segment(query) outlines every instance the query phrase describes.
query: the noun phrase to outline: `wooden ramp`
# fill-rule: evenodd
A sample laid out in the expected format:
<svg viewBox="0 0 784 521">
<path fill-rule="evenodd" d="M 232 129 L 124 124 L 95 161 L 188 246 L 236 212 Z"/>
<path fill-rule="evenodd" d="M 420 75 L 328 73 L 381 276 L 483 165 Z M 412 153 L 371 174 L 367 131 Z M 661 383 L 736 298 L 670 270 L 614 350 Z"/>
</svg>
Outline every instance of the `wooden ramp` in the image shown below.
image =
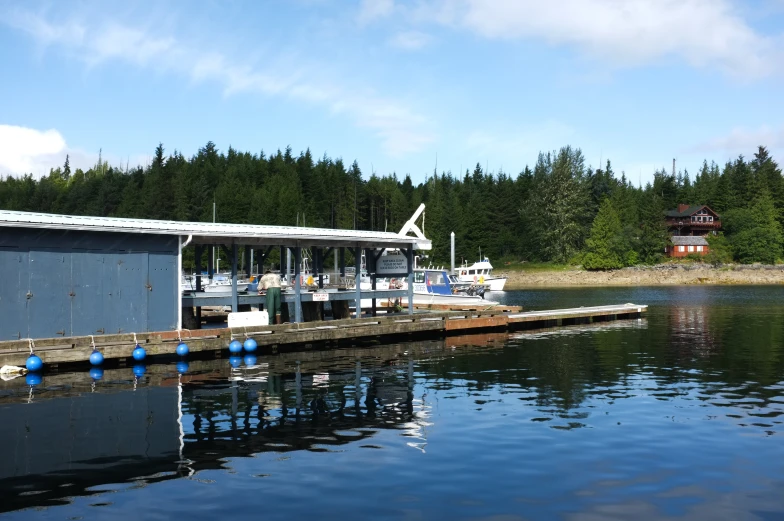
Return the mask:
<svg viewBox="0 0 784 521">
<path fill-rule="evenodd" d="M 96 335 L 94 344 L 106 360 L 133 363 L 131 355 L 137 341 L 146 351 L 148 356 L 175 356 L 175 349 L 180 340 L 187 342 L 191 353 L 211 351 L 220 356 L 227 351 L 228 344 L 234 339 L 241 341 L 252 337 L 258 345 L 258 353 L 278 352 L 278 350 L 300 351 L 320 347 L 340 347 L 397 338 L 412 340 L 421 336 L 437 336 L 462 335 L 493 330 L 501 332 L 525 329 L 581 324 L 639 317 L 648 310 L 645 305 L 625 304 L 620 305 L 509 313 L 500 310 L 419 312 L 412 315 L 390 313 L 383 316 L 230 329 L 223 328 L 158 332 L 139 334 Z M 36 338 L 33 343 L 35 352 L 47 365 L 76 363 L 86 365 L 93 348 L 91 337 Z M 31 340 L 0 341 L 0 365 L 23 366 L 30 352 Z"/>
</svg>

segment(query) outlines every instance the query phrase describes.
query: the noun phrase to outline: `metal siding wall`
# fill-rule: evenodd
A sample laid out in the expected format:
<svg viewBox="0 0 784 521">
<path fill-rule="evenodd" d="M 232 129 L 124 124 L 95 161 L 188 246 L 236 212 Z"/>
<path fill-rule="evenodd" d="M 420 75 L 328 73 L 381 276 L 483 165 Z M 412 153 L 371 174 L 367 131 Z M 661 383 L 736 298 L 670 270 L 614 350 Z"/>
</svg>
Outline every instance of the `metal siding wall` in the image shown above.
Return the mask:
<svg viewBox="0 0 784 521">
<path fill-rule="evenodd" d="M 29 300 L 29 337 L 36 338 L 71 335 L 71 303 L 69 294 L 71 287 L 71 252 L 35 250 L 30 252 L 29 258 L 30 282 L 29 290 L 32 296 Z"/>
<path fill-rule="evenodd" d="M 176 326 L 179 297 L 177 293 L 177 237 L 89 232 L 68 232 L 49 230 L 3 229 L 0 238 L 0 340 L 49 337 L 60 335 L 94 335 L 172 329 Z"/>
<path fill-rule="evenodd" d="M 148 259 L 149 270 L 148 275 L 148 283 L 150 287 L 148 294 L 148 317 L 147 326 L 150 331 L 160 331 L 177 329 L 177 314 L 170 314 L 172 297 L 177 300 L 178 285 L 177 264 L 177 257 L 158 253 L 150 253 Z"/>
<path fill-rule="evenodd" d="M 133 252 L 119 255 L 118 306 L 116 310 L 120 331 L 128 333 L 132 332 L 147 331 L 147 295 L 148 291 L 146 287 L 148 270 L 148 253 Z"/>
<path fill-rule="evenodd" d="M 10 249 L 0 248 L 0 300 L 0 340 L 11 340 L 29 337 L 28 326 L 28 314 L 27 293 L 29 285 L 29 255 L 27 251 L 20 251 L 16 249 Z"/>
<path fill-rule="evenodd" d="M 72 252 L 71 257 L 72 272 L 71 277 L 71 329 L 70 334 L 80 334 L 78 332 L 88 332 L 93 335 L 100 329 L 106 332 L 105 315 L 102 298 L 103 292 L 103 279 L 101 275 L 103 271 L 103 254 L 99 252 L 81 250 Z"/>
</svg>

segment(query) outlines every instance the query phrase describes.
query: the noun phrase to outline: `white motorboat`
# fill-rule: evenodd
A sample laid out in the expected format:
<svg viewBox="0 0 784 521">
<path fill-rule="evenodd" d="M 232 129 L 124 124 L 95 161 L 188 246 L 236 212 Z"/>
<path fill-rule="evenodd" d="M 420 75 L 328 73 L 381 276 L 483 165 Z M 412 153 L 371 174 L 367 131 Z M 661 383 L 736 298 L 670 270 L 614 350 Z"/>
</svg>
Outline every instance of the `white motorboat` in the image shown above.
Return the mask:
<svg viewBox="0 0 784 521">
<path fill-rule="evenodd" d="M 438 305 L 457 305 L 490 306 L 497 305 L 498 302 L 484 299 L 484 287 L 480 285 L 471 285 L 467 286 L 454 282 L 445 269 L 415 269 L 414 274 L 414 304 L 421 305 L 433 304 Z"/>
<path fill-rule="evenodd" d="M 471 265 L 470 266 L 466 263 L 455 270 L 455 274 L 460 282 L 484 285 L 490 291 L 503 291 L 507 278 L 504 276 L 494 276 L 492 272 L 493 268 L 486 256 L 484 259 Z"/>
<path fill-rule="evenodd" d="M 192 292 L 196 291 L 196 277 L 201 277 L 201 291 L 211 293 L 231 293 L 232 289 L 232 281 L 230 276 L 223 274 L 214 274 L 211 280 L 205 275 L 182 275 L 182 286 L 184 292 Z M 250 282 L 245 280 L 237 280 L 237 289 L 239 293 L 247 290 Z"/>
</svg>

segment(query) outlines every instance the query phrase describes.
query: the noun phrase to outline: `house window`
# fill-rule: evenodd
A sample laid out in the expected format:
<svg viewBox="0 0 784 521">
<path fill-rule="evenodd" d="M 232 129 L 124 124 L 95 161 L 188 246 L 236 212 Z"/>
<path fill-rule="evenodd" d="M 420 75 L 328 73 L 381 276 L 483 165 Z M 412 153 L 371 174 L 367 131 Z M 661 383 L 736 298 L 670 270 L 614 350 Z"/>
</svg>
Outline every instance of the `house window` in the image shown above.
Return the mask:
<svg viewBox="0 0 784 521">
<path fill-rule="evenodd" d="M 696 248 L 697 248 L 697 252 L 703 252 L 703 246 L 698 245 Z"/>
<path fill-rule="evenodd" d="M 690 252 L 694 252 L 694 246 L 690 246 L 692 245 L 688 246 L 688 251 Z"/>
<path fill-rule="evenodd" d="M 713 217 L 711 216 L 708 217 L 709 222 L 713 222 Z"/>
<path fill-rule="evenodd" d="M 685 250 L 685 246 L 678 246 L 678 251 L 680 252 L 684 252 Z"/>
</svg>

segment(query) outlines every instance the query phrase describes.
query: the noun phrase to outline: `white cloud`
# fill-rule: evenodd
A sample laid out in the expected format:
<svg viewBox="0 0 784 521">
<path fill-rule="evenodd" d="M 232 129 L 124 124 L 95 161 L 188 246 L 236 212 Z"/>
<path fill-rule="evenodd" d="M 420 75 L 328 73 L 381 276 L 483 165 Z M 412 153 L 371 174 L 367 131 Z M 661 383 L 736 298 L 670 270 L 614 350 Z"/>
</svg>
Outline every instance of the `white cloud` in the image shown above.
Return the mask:
<svg viewBox="0 0 784 521">
<path fill-rule="evenodd" d="M 389 41 L 390 45 L 401 50 L 412 51 L 418 50 L 428 45 L 432 41 L 432 37 L 428 34 L 417 31 L 403 31 L 393 36 Z"/>
<path fill-rule="evenodd" d="M 360 23 L 365 24 L 390 15 L 395 10 L 395 0 L 362 0 L 360 6 L 358 17 Z"/>
<path fill-rule="evenodd" d="M 65 159 L 66 142 L 60 133 L 53 129 L 42 131 L 24 127 L 0 124 L 0 174 L 17 174 L 32 173 L 38 177 L 47 172 L 52 165 L 57 163 L 51 163 L 55 159 L 59 159 L 60 154 Z"/>
<path fill-rule="evenodd" d="M 112 21 L 90 25 L 66 20 L 48 21 L 38 14 L 14 12 L 0 20 L 27 33 L 44 46 L 58 46 L 91 67 L 110 61 L 122 61 L 159 71 L 184 75 L 194 82 L 212 82 L 222 87 L 225 96 L 241 93 L 253 93 L 284 98 L 319 105 L 333 114 L 348 117 L 357 127 L 370 129 L 380 140 L 383 150 L 393 157 L 419 150 L 435 139 L 426 119 L 406 104 L 377 94 L 371 90 L 330 82 L 322 67 L 285 56 L 267 57 L 263 64 L 243 62 L 213 49 L 181 41 L 169 35 L 159 36 L 162 31 L 151 28 L 132 27 Z M 382 16 L 394 7 L 394 2 L 366 2 L 369 15 Z"/>
<path fill-rule="evenodd" d="M 69 146 L 61 132 L 55 129 L 42 130 L 12 125 L 0 124 L 0 176 L 20 176 L 30 174 L 35 178 L 40 178 L 49 174 L 52 168 L 62 167 L 67 156 L 72 172 L 79 168 L 85 171 L 94 166 L 98 160 L 98 151 L 91 153 Z M 123 168 L 127 166 L 147 165 L 151 162 L 151 157 L 139 155 L 121 158 L 109 153 L 104 152 L 101 158 L 112 166 Z"/>
<path fill-rule="evenodd" d="M 412 23 L 438 23 L 473 32 L 486 38 L 509 40 L 527 39 L 540 40 L 555 46 L 571 46 L 587 54 L 619 66 L 629 66 L 647 63 L 665 57 L 676 56 L 697 67 L 717 67 L 726 73 L 739 77 L 762 77 L 778 71 L 783 56 L 781 35 L 770 37 L 756 32 L 743 18 L 731 0 L 561 0 L 554 2 L 535 0 L 424 0 L 403 11 Z M 375 17 L 393 14 L 390 9 Z"/>
<path fill-rule="evenodd" d="M 770 150 L 784 150 L 784 127 L 773 127 L 765 125 L 755 129 L 740 127 L 735 128 L 725 135 L 711 139 L 690 148 L 687 152 L 709 153 L 722 152 L 732 156 L 740 154 L 750 156 L 756 151 L 758 146 L 764 146 Z"/>
</svg>

